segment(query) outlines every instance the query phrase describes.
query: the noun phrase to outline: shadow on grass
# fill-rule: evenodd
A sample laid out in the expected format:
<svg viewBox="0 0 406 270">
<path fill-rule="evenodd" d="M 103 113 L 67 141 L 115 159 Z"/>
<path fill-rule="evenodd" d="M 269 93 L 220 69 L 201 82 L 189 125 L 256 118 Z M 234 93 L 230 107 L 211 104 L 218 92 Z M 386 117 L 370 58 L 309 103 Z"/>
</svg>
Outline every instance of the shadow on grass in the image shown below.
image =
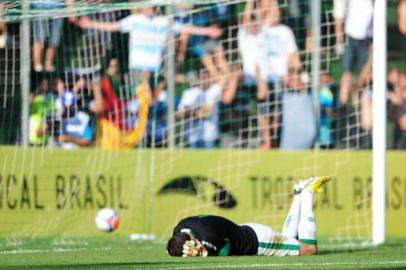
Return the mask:
<svg viewBox="0 0 406 270">
<path fill-rule="evenodd" d="M 329 255 L 351 253 L 358 253 L 367 252 L 374 248 L 364 248 L 362 249 L 348 249 L 336 250 L 338 249 L 332 250 L 324 250 L 318 251 L 317 255 Z"/>
<path fill-rule="evenodd" d="M 360 253 L 367 252 L 378 249 L 383 249 L 387 248 L 391 249 L 396 248 L 401 249 L 406 247 L 406 238 L 400 238 L 396 239 L 391 239 L 387 240 L 385 244 L 374 246 L 373 245 L 365 247 L 346 247 L 348 248 L 343 247 L 335 249 L 323 249 L 318 251 L 318 255 L 336 254 L 351 253 Z"/>
</svg>

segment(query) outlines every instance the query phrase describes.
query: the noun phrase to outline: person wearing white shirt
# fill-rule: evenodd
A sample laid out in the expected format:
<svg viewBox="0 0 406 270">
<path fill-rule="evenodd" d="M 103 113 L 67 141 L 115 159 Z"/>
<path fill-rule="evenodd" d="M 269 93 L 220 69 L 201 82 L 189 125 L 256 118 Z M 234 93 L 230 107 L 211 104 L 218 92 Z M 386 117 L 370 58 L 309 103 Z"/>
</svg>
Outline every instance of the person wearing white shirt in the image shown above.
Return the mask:
<svg viewBox="0 0 406 270">
<path fill-rule="evenodd" d="M 265 15 L 260 33 L 260 49 L 261 59 L 266 59 L 266 78 L 268 82 L 277 82 L 286 79 L 287 72 L 289 67 L 294 67 L 298 68 L 301 67 L 301 63 L 295 38 L 292 30 L 288 26 L 281 24 L 280 20 L 281 18 L 281 12 L 278 5 L 275 2 L 275 5 L 270 4 L 266 5 L 262 5 L 263 11 Z"/>
<path fill-rule="evenodd" d="M 218 126 L 219 116 L 219 102 L 221 101 L 222 91 L 222 86 L 216 82 L 212 84 L 210 83 L 208 72 L 204 71 L 198 77 L 197 86 L 185 90 L 180 101 L 176 115 L 178 119 L 185 119 L 185 135 L 188 147 L 193 148 L 212 148 L 214 147 L 219 136 Z"/>
<path fill-rule="evenodd" d="M 227 77 L 213 82 L 208 71 L 203 71 L 195 82 L 195 86 L 185 90 L 182 95 L 176 114 L 177 119 L 185 121 L 185 136 L 188 148 L 214 148 L 219 138 L 219 108 L 220 102 L 229 103 L 233 98 L 235 94 L 238 82 L 239 72 L 233 68 L 233 72 L 226 88 Z"/>
<path fill-rule="evenodd" d="M 370 45 L 372 36 L 373 10 L 373 0 L 334 0 L 334 6 L 333 15 L 335 20 L 336 42 L 336 51 L 339 55 L 343 54 L 342 61 L 342 70 L 340 90 L 340 102 L 343 106 L 347 104 L 352 84 L 352 74 L 357 70 L 361 70 L 367 61 L 368 59 L 368 49 Z M 344 42 L 345 35 L 347 40 Z"/>
<path fill-rule="evenodd" d="M 202 133 L 203 129 L 203 120 L 197 117 L 198 110 L 203 106 L 204 102 L 204 94 L 203 89 L 199 86 L 186 89 L 183 93 L 176 114 L 177 119 L 181 119 L 185 121 L 184 135 L 186 142 L 187 147 L 194 148 L 198 147 L 202 142 L 203 137 Z"/>
<path fill-rule="evenodd" d="M 273 0 L 263 0 L 259 2 L 259 12 L 263 18 L 261 28 L 259 32 L 259 60 L 261 64 L 258 65 L 259 69 L 257 78 L 266 82 L 265 87 L 261 82 L 258 86 L 259 112 L 259 122 L 262 140 L 261 149 L 267 149 L 272 147 L 271 140 L 270 123 L 271 123 L 273 134 L 277 134 L 278 119 L 276 111 L 277 106 L 276 91 L 275 86 L 283 84 L 286 79 L 289 68 L 301 69 L 301 62 L 296 43 L 295 37 L 292 30 L 287 26 L 280 23 L 281 13 L 277 1 Z"/>
<path fill-rule="evenodd" d="M 166 45 L 169 29 L 169 21 L 167 16 L 160 15 L 156 15 L 156 11 L 154 7 L 141 8 L 141 11 L 134 9 L 131 15 L 116 22 L 107 22 L 91 21 L 88 17 L 83 17 L 77 24 L 82 28 L 89 28 L 104 31 L 130 33 L 129 54 L 129 66 L 130 70 L 135 71 L 138 77 L 140 71 L 149 73 L 159 71 L 162 61 L 163 53 Z M 175 34 L 185 33 L 199 35 L 209 36 L 215 38 L 221 36 L 222 32 L 217 26 L 199 27 L 188 24 L 183 24 L 175 22 L 173 28 Z"/>
</svg>

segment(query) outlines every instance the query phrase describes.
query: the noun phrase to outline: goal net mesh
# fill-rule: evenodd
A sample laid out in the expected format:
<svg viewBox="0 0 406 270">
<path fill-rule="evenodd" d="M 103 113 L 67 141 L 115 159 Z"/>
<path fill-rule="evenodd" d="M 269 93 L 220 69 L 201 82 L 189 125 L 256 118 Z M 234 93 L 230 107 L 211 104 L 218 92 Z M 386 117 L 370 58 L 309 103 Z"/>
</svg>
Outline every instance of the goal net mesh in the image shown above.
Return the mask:
<svg viewBox="0 0 406 270">
<path fill-rule="evenodd" d="M 147 238 L 154 234 L 167 238 L 176 222 L 187 216 L 202 214 L 219 214 L 241 223 L 249 221 L 266 224 L 279 232 L 290 205 L 292 185 L 295 181 L 318 175 L 327 175 L 335 178 L 316 199 L 315 205 L 319 236 L 329 244 L 357 246 L 370 243 L 371 235 L 371 158 L 369 150 L 371 133 L 363 111 L 370 102 L 367 87 L 353 86 L 348 107 L 340 106 L 338 99 L 341 71 L 340 57 L 337 53 L 332 0 L 321 0 L 320 36 L 312 36 L 311 1 L 252 1 L 252 10 L 246 17 L 247 1 L 188 1 L 187 5 L 179 1 L 109 1 L 105 0 L 73 1 L 0 1 L 0 8 L 0 182 L 0 237 L 9 243 L 51 235 L 59 239 L 97 234 L 93 219 L 98 208 L 109 207 L 116 208 L 123 221 L 117 235 L 135 233 Z M 150 16 L 166 27 L 162 32 L 155 29 L 157 36 L 140 36 L 136 21 L 125 20 L 132 16 L 139 16 L 152 7 Z M 278 30 L 269 34 L 277 36 L 257 47 L 250 47 L 275 17 L 275 9 L 279 12 Z M 312 51 L 320 43 L 320 78 L 317 91 L 312 90 Z M 272 54 L 290 51 L 271 66 L 258 56 L 263 51 Z M 22 73 L 27 62 L 30 66 L 30 73 Z M 204 32 L 194 33 L 192 25 Z M 24 115 L 24 106 L 28 106 L 29 114 Z M 102 24 L 111 28 L 96 29 Z M 291 61 L 299 61 L 292 69 Z M 138 54 L 140 46 L 145 55 Z"/>
</svg>

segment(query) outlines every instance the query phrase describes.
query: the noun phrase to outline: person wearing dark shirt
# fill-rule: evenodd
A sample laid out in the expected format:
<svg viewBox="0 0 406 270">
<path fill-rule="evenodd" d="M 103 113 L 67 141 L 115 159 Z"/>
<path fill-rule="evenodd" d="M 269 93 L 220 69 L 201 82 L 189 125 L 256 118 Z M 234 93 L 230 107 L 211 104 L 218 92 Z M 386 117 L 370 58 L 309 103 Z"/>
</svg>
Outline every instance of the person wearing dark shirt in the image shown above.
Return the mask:
<svg viewBox="0 0 406 270">
<path fill-rule="evenodd" d="M 298 182 L 294 187 L 294 194 L 293 201 L 283 227 L 282 233 L 275 232 L 267 226 L 261 224 L 249 223 L 238 225 L 227 219 L 219 216 L 209 215 L 202 215 L 185 218 L 178 223 L 173 230 L 173 234 L 167 244 L 167 252 L 172 256 L 194 257 L 246 255 L 283 256 L 314 255 L 317 251 L 316 227 L 313 209 L 313 202 L 314 192 L 322 192 L 322 185 L 331 180 L 331 177 L 315 177 Z"/>
</svg>

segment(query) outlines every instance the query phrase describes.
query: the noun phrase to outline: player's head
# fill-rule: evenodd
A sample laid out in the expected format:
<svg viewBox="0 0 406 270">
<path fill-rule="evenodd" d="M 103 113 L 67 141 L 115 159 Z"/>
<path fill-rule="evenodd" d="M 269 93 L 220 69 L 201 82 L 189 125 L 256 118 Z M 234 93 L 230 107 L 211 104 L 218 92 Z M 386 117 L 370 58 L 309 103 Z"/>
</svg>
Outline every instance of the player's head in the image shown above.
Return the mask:
<svg viewBox="0 0 406 270">
<path fill-rule="evenodd" d="M 183 247 L 184 243 L 188 240 L 190 240 L 190 236 L 186 233 L 177 233 L 170 238 L 167 244 L 167 252 L 172 256 L 178 256 L 178 257 L 182 256 L 183 252 Z"/>
</svg>

